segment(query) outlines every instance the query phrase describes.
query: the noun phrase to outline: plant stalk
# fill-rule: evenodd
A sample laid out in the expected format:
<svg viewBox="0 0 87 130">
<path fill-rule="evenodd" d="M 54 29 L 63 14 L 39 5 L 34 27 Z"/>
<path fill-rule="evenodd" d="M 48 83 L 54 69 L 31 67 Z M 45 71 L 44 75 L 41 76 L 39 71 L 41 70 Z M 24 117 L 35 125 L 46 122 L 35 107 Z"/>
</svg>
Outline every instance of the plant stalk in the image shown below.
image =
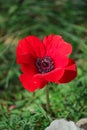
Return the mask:
<svg viewBox="0 0 87 130">
<path fill-rule="evenodd" d="M 50 105 L 49 92 L 49 86 L 47 84 L 46 89 L 46 102 L 47 100 L 46 108 L 49 113 L 50 113 Z"/>
</svg>

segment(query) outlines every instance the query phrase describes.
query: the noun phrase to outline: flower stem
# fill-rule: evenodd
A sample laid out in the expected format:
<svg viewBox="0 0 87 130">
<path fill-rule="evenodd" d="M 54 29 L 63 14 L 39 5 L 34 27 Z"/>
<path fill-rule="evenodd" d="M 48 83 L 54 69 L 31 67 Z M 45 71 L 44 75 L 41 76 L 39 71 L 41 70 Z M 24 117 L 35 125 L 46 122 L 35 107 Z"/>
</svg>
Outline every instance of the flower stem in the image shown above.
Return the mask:
<svg viewBox="0 0 87 130">
<path fill-rule="evenodd" d="M 46 107 L 48 112 L 50 112 L 50 106 L 49 93 L 49 86 L 47 84 L 46 89 L 46 100 L 47 102 Z"/>
</svg>

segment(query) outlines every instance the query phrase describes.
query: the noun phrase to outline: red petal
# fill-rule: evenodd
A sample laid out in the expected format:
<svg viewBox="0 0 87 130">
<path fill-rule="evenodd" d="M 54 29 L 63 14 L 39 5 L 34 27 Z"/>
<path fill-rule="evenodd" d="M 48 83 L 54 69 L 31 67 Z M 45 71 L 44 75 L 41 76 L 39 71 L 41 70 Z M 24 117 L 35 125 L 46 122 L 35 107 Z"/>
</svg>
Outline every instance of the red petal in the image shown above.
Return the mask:
<svg viewBox="0 0 87 130">
<path fill-rule="evenodd" d="M 36 91 L 35 90 L 43 88 L 47 83 L 48 82 L 43 79 L 41 78 L 43 77 L 36 77 L 32 76 L 29 74 L 23 74 L 20 76 L 20 80 L 22 83 L 24 88 L 29 91 L 32 92 Z"/>
<path fill-rule="evenodd" d="M 53 82 L 58 83 L 59 80 L 62 76 L 64 72 L 64 70 L 62 69 L 56 69 L 54 70 L 44 74 L 38 74 L 34 75 L 37 77 L 41 77 L 48 81 L 49 82 Z"/>
<path fill-rule="evenodd" d="M 44 44 L 47 50 L 46 51 L 46 55 L 48 55 L 52 57 L 59 56 L 66 56 L 72 52 L 72 48 L 71 44 L 68 43 L 63 40 L 61 36 L 57 35 L 48 35 L 50 36 L 46 36 L 43 41 Z"/>
<path fill-rule="evenodd" d="M 31 47 L 32 50 L 36 56 L 37 57 L 43 57 L 45 54 L 45 47 L 43 43 L 42 43 L 40 39 L 34 36 L 29 36 L 25 38 L 25 39 Z"/>
<path fill-rule="evenodd" d="M 55 68 L 62 68 L 68 65 L 69 60 L 70 59 L 64 56 L 60 57 L 56 56 L 58 57 L 54 57 L 53 60 L 55 64 Z"/>
<path fill-rule="evenodd" d="M 37 69 L 32 63 L 32 66 L 31 66 L 27 64 L 22 64 L 21 67 L 21 71 L 22 69 L 23 73 L 28 74 L 28 73 L 32 75 L 33 74 L 34 74 L 38 73 Z"/>
<path fill-rule="evenodd" d="M 17 63 L 19 64 L 23 63 L 27 63 L 28 64 L 31 57 L 33 58 L 32 54 L 33 53 L 29 52 L 28 44 L 24 41 L 26 40 L 22 39 L 19 41 L 19 43 L 16 49 L 16 53 Z"/>
<path fill-rule="evenodd" d="M 40 40 L 40 39 L 34 36 L 29 36 L 25 38 L 21 40 L 20 40 L 16 50 L 17 62 L 17 63 L 22 64 L 23 63 L 27 63 L 28 64 L 30 59 L 32 58 L 43 57 L 45 54 L 45 48 L 43 44 Z"/>
<path fill-rule="evenodd" d="M 62 77 L 59 81 L 59 83 L 65 83 L 69 82 L 74 79 L 77 75 L 77 71 L 75 62 L 71 59 L 69 59 L 69 63 L 67 67 L 66 67 L 64 71 L 64 75 Z"/>
</svg>

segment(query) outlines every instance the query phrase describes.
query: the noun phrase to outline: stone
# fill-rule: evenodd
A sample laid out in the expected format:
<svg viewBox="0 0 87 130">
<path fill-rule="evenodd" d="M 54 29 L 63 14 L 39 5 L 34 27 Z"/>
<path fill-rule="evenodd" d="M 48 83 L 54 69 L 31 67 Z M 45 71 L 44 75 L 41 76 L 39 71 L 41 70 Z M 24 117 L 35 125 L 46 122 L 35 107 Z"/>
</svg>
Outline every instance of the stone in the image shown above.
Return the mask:
<svg viewBox="0 0 87 130">
<path fill-rule="evenodd" d="M 86 130 L 87 130 L 87 118 L 83 118 L 79 120 L 76 124 L 77 126 Z"/>
<path fill-rule="evenodd" d="M 84 130 L 84 129 L 77 127 L 73 121 L 68 121 L 64 119 L 58 119 L 60 120 L 57 119 L 55 120 L 50 124 L 51 125 L 44 130 Z"/>
</svg>

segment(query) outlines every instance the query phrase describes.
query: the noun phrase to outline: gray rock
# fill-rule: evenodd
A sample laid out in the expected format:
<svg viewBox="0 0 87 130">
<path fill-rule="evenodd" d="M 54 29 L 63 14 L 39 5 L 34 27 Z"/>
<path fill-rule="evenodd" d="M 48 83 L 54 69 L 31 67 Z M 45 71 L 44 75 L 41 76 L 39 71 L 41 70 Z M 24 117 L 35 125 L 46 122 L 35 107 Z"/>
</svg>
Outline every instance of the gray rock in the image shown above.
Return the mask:
<svg viewBox="0 0 87 130">
<path fill-rule="evenodd" d="M 65 119 L 61 119 L 59 120 L 55 120 L 50 124 L 51 125 L 44 130 L 84 130 L 84 129 L 77 127 L 73 121 L 66 121 Z"/>
</svg>

